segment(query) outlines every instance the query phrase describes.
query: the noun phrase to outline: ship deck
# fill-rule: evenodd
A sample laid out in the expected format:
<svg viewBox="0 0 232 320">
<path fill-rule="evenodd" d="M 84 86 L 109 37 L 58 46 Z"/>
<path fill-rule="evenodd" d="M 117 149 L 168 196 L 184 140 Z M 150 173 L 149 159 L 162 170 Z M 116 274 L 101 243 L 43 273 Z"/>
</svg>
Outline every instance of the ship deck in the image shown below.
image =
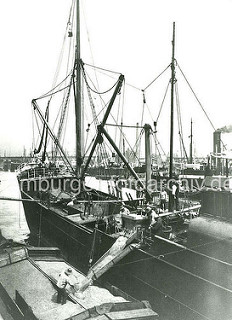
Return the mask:
<svg viewBox="0 0 232 320">
<path fill-rule="evenodd" d="M 94 222 L 98 219 L 97 218 L 93 216 L 89 216 L 84 219 L 81 218 L 80 213 L 72 214 L 69 215 L 62 210 L 63 209 L 58 207 L 52 206 L 50 206 L 49 209 L 51 209 L 58 214 L 77 224 L 81 225 L 85 225 L 85 224 Z"/>
</svg>

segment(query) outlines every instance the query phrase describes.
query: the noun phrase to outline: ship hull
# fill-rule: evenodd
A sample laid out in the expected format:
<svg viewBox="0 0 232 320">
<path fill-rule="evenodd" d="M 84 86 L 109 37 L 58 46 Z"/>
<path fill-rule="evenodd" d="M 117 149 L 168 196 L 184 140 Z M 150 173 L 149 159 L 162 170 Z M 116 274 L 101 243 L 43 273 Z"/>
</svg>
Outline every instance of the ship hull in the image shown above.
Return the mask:
<svg viewBox="0 0 232 320">
<path fill-rule="evenodd" d="M 232 220 L 232 193 L 228 191 L 207 190 L 203 190 L 200 194 L 201 203 L 202 207 L 201 206 L 201 211 L 208 214 L 221 219 L 226 220 L 231 222 Z"/>
<path fill-rule="evenodd" d="M 41 203 L 35 202 L 26 202 L 25 200 L 24 205 L 25 214 L 32 238 L 34 239 L 35 244 L 43 245 L 58 246 L 66 259 L 71 263 L 78 266 L 84 273 L 88 270 L 90 254 L 93 244 L 93 240 L 98 249 L 94 253 L 95 259 L 99 258 L 102 254 L 106 252 L 114 242 L 113 238 L 99 231 L 97 233 L 94 237 L 94 231 L 81 225 L 77 225 L 58 213 Z M 29 195 L 22 191 L 22 198 L 30 200 L 33 198 Z M 98 243 L 102 244 L 99 247 Z"/>
</svg>

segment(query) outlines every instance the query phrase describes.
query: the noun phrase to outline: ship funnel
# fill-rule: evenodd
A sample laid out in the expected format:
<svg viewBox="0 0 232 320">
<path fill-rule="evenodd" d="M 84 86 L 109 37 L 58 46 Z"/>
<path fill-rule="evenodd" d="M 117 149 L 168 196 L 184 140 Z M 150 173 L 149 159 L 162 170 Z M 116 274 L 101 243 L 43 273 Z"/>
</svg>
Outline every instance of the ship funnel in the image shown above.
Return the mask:
<svg viewBox="0 0 232 320">
<path fill-rule="evenodd" d="M 222 145 L 221 138 L 221 130 L 215 130 L 213 134 L 213 153 L 215 157 L 214 158 L 214 167 L 216 171 L 215 173 L 217 174 L 217 175 L 221 173 L 221 158 L 220 158 L 222 150 L 221 145 Z"/>
<path fill-rule="evenodd" d="M 216 130 L 215 132 L 214 130 L 213 137 L 213 151 L 215 154 L 216 155 L 221 153 L 221 132 L 220 130 Z"/>
</svg>

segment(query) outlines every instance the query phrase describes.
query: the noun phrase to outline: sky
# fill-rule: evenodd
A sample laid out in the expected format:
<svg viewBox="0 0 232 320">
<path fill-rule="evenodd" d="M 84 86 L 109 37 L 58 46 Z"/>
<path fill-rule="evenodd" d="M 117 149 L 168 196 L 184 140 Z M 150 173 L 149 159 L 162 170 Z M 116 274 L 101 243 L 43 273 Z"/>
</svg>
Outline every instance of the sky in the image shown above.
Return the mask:
<svg viewBox="0 0 232 320">
<path fill-rule="evenodd" d="M 87 38 L 87 29 L 95 65 L 125 74 L 126 82 L 140 89 L 144 89 L 153 79 L 169 65 L 171 57 L 172 23 L 176 22 L 176 59 L 216 129 L 232 123 L 231 66 L 232 48 L 232 0 L 226 0 L 107 0 L 81 0 L 82 44 L 81 50 L 83 60 L 87 63 L 93 63 Z M 1 88 L 0 105 L 0 154 L 22 154 L 24 145 L 28 151 L 31 147 L 32 129 L 31 100 L 49 90 L 54 76 L 69 12 L 71 0 L 12 0 L 0 2 L 0 37 L 1 41 L 0 62 L 0 84 Z M 197 155 L 208 155 L 212 150 L 212 139 L 213 129 L 179 72 L 177 77 L 182 118 L 184 140 L 188 150 L 190 118 L 193 119 L 194 146 Z M 170 77 L 170 71 L 160 83 L 149 88 L 146 92 L 147 104 L 150 110 L 145 116 L 146 122 L 156 119 L 165 88 Z M 141 120 L 142 92 L 131 87 L 125 87 L 134 97 L 125 99 L 124 124 L 134 124 Z M 168 101 L 163 110 L 158 125 L 158 137 L 164 149 L 168 152 L 169 136 L 170 105 Z M 174 150 L 178 150 L 179 142 L 175 142 Z M 175 135 L 179 129 L 175 123 Z"/>
</svg>

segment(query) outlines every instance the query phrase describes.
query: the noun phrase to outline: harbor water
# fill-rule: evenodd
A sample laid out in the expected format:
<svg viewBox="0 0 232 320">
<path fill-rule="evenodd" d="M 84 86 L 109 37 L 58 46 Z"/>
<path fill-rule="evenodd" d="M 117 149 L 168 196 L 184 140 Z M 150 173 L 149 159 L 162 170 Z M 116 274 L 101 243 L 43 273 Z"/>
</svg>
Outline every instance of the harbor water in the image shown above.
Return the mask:
<svg viewBox="0 0 232 320">
<path fill-rule="evenodd" d="M 16 242 L 24 242 L 28 239 L 29 235 L 29 229 L 25 217 L 22 202 L 18 201 L 4 200 L 0 200 L 0 229 L 4 237 L 8 239 L 12 239 Z M 21 198 L 20 192 L 17 180 L 16 173 L 14 172 L 6 172 L 2 171 L 0 174 L 0 198 L 13 198 L 17 199 Z"/>
</svg>

